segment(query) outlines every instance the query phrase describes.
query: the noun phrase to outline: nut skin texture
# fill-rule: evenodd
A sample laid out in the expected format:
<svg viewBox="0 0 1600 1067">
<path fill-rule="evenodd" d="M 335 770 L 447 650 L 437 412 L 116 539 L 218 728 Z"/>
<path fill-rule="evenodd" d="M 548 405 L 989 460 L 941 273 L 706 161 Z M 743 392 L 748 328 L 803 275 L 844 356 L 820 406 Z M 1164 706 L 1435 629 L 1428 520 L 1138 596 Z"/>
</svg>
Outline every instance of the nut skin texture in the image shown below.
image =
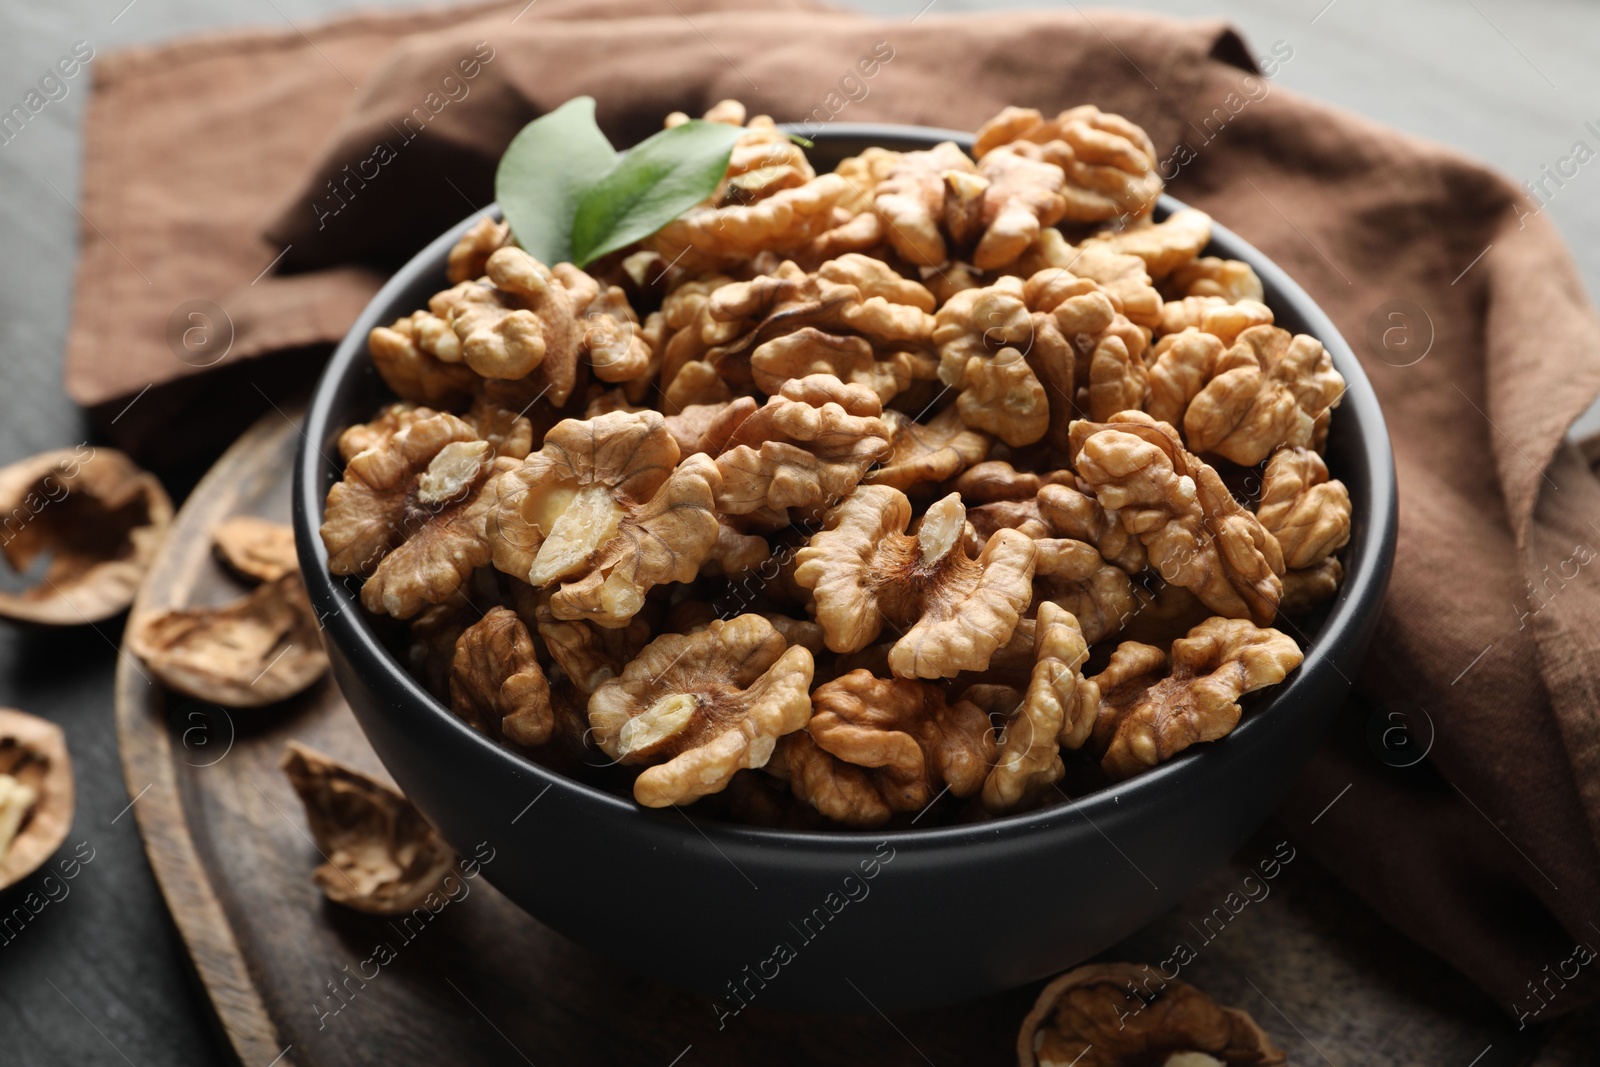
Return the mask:
<svg viewBox="0 0 1600 1067">
<path fill-rule="evenodd" d="M 501 477 L 489 526 L 494 566 L 538 588 L 564 582 L 551 600 L 556 618 L 585 619 L 607 627 L 624 627 L 643 605 L 644 595 L 656 584 L 691 581 L 716 545 L 720 528 L 712 504 L 721 479 L 710 457 L 698 453 L 679 463 L 677 444 L 659 412 L 616 412 L 585 420 L 566 420 L 550 430 L 541 449 Z"/>
<path fill-rule="evenodd" d="M 1039 146 L 1039 157 L 1064 171 L 1064 218 L 1074 222 L 1103 222 L 1125 215 L 1138 219 L 1148 217 L 1162 189 L 1154 147 L 1141 128 L 1118 115 L 1101 111 L 1091 104 L 1062 111 L 1054 119 L 1046 120 L 1036 109 L 1007 107 L 978 130 L 973 153 L 981 160 L 1000 147 L 1024 142 Z"/>
<path fill-rule="evenodd" d="M 1093 678 L 1100 691 L 1100 704 L 1092 733 L 1103 771 L 1114 780 L 1124 779 L 1172 757 L 1194 743 L 1215 740 L 1231 732 L 1242 712 L 1237 701 L 1242 695 L 1282 681 L 1304 658 L 1293 639 L 1277 630 L 1260 628 L 1245 620 L 1212 617 L 1172 643 L 1170 656 L 1154 646 L 1125 641 L 1116 649 L 1105 671 Z"/>
<path fill-rule="evenodd" d="M 1131 1064 L 1160 1064 L 1176 1053 L 1199 1053 L 1230 1067 L 1287 1067 L 1287 1058 L 1247 1013 L 1217 1004 L 1204 993 L 1182 981 L 1162 979 L 1148 967 L 1127 963 L 1091 964 L 1062 975 L 1046 986 L 1022 1024 L 1017 1041 L 1018 1067 L 1124 1067 Z"/>
<path fill-rule="evenodd" d="M 716 502 L 720 513 L 736 516 L 793 509 L 816 511 L 839 499 L 859 482 L 869 467 L 890 452 L 889 430 L 882 419 L 881 402 L 867 386 L 847 384 L 832 375 L 818 374 L 786 381 L 779 393 L 758 409 L 731 407 L 725 418 L 705 434 L 705 441 L 719 446 L 715 463 L 721 479 Z"/>
<path fill-rule="evenodd" d="M 304 805 L 311 834 L 324 861 L 313 871 L 312 879 L 330 901 L 373 915 L 403 915 L 435 894 L 442 899 L 441 886 L 456 864 L 455 855 L 409 801 L 392 788 L 297 741 L 288 742 L 280 765 Z"/>
<path fill-rule="evenodd" d="M 956 798 L 972 796 L 982 787 L 995 754 L 995 739 L 987 713 L 967 700 L 947 705 L 940 687 L 921 681 L 879 678 L 861 668 L 818 687 L 811 697 L 814 713 L 806 730 L 784 738 L 774 767 L 788 780 L 794 794 L 835 822 L 862 828 L 882 825 L 896 814 L 922 811 L 945 787 Z"/>
<path fill-rule="evenodd" d="M 1083 679 L 1080 670 L 1088 658 L 1088 648 L 1076 618 L 1065 609 L 1048 602 L 1040 605 L 1034 633 L 1034 661 L 1026 691 L 1005 724 L 993 769 L 983 784 L 981 797 L 984 808 L 994 815 L 1018 809 L 1035 801 L 1065 774 L 1058 748 L 1080 748 L 1090 734 L 1098 704 L 1098 688 Z"/>
<path fill-rule="evenodd" d="M 74 626 L 106 620 L 129 607 L 174 517 L 171 501 L 158 480 L 115 449 L 81 447 L 39 454 L 0 469 L 0 515 L 6 536 L 0 550 L 13 571 L 24 574 L 41 555 L 50 555 L 42 582 L 21 592 L 0 592 L 0 617 L 49 626 Z"/>
<path fill-rule="evenodd" d="M 1076 422 L 1072 427 L 1073 453 L 1077 470 L 1103 506 L 1117 511 L 1124 528 L 1144 543 L 1150 564 L 1165 581 L 1186 587 L 1215 612 L 1231 618 L 1251 618 L 1262 626 L 1272 622 L 1282 590 L 1283 556 L 1277 540 L 1231 496 L 1216 471 L 1185 450 L 1171 426 L 1155 422 L 1142 412 L 1125 412 L 1109 423 Z"/>
<path fill-rule="evenodd" d="M 883 418 L 891 443 L 891 451 L 882 459 L 882 465 L 868 472 L 862 480 L 865 484 L 886 485 L 905 491 L 915 486 L 949 480 L 981 461 L 988 452 L 992 441 L 987 435 L 967 428 L 958 409 L 948 407 L 924 424 L 899 411 L 885 411 Z"/>
<path fill-rule="evenodd" d="M 1198 452 L 1213 452 L 1246 467 L 1259 464 L 1280 447 L 1303 447 L 1313 444 L 1315 420 L 1340 402 L 1345 385 L 1319 341 L 1307 335 L 1294 335 L 1270 325 L 1245 330 L 1231 348 L 1217 359 L 1211 379 L 1189 405 L 1182 424 L 1189 447 Z"/>
<path fill-rule="evenodd" d="M 1274 323 L 1274 314 L 1266 305 L 1249 299 L 1232 302 L 1213 296 L 1192 296 L 1165 303 L 1161 310 L 1160 334 L 1166 335 L 1178 333 L 1191 328 L 1213 335 L 1223 342 L 1224 346 L 1231 346 L 1245 330 Z"/>
<path fill-rule="evenodd" d="M 195 608 L 143 612 L 131 621 L 127 634 L 128 646 L 168 688 L 224 707 L 245 708 L 262 707 L 286 699 L 306 689 L 326 672 L 329 663 L 320 641 L 319 627 L 297 570 L 281 578 L 261 584 L 244 597 L 218 608 Z"/>
<path fill-rule="evenodd" d="M 810 685 L 813 672 L 812 654 L 800 645 L 790 647 L 767 619 L 749 613 L 727 621 L 713 620 L 704 631 L 690 635 L 666 634 L 653 641 L 615 678 L 602 683 L 589 699 L 589 716 L 595 742 L 610 756 L 624 764 L 647 764 L 634 785 L 634 798 L 649 808 L 682 804 L 722 790 L 737 770 L 765 766 L 779 737 L 803 728 L 811 714 Z"/>
<path fill-rule="evenodd" d="M 504 607 L 495 607 L 461 633 L 456 643 L 449 679 L 450 708 L 471 726 L 493 737 L 501 737 L 520 745 L 534 747 L 548 742 L 555 727 L 549 685 L 540 666 L 529 630 L 516 612 Z"/>
<path fill-rule="evenodd" d="M 0 775 L 7 775 L 33 794 L 17 825 L 17 833 L 0 847 L 0 891 L 4 891 L 35 872 L 60 848 L 71 828 L 75 806 L 75 786 L 65 736 L 59 725 L 16 710 L 0 708 Z"/>
<path fill-rule="evenodd" d="M 1263 526 L 1276 537 L 1282 547 L 1286 568 L 1297 569 L 1312 567 L 1343 548 L 1350 539 L 1351 505 L 1348 492 L 1342 482 L 1329 479 L 1327 468 L 1320 456 L 1307 448 L 1286 448 L 1274 453 L 1263 474 L 1262 493 L 1256 512 Z"/>
<path fill-rule="evenodd" d="M 492 553 L 487 524 L 495 500 L 494 475 L 515 466 L 515 460 L 496 457 L 472 426 L 452 414 L 436 414 L 401 425 L 384 445 L 370 446 L 350 459 L 342 480 L 330 489 L 321 536 L 329 554 L 329 568 L 336 575 L 366 575 L 360 598 L 367 610 L 409 619 L 427 605 L 441 603 L 458 591 L 474 569 L 489 562 Z"/>
<path fill-rule="evenodd" d="M 1035 550 L 1032 540 L 1016 530 L 996 530 L 975 560 L 967 554 L 961 535 L 966 513 L 953 493 L 930 508 L 917 535 L 906 535 L 912 509 L 904 493 L 887 486 L 862 486 L 827 515 L 824 529 L 797 553 L 796 583 L 811 591 L 830 651 L 852 653 L 871 645 L 886 622 L 905 630 L 889 653 L 889 667 L 899 678 L 937 678 L 986 669 L 995 650 L 1009 640 L 1031 597 Z"/>
</svg>

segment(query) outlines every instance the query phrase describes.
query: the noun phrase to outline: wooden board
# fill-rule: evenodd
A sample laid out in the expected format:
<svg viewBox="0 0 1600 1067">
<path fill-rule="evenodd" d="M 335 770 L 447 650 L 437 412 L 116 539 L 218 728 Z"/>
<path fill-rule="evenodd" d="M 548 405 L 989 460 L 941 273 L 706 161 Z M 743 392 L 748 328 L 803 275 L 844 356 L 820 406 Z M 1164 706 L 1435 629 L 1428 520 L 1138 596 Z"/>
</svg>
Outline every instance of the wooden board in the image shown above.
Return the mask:
<svg viewBox="0 0 1600 1067">
<path fill-rule="evenodd" d="M 277 766 L 284 743 L 293 737 L 372 772 L 383 773 L 351 714 L 328 678 L 292 701 L 266 709 L 228 711 L 168 695 L 126 654 L 119 664 L 116 713 L 125 777 L 152 868 L 239 1061 L 251 1067 L 441 1064 L 595 1064 L 693 1067 L 704 1064 L 1009 1064 L 1016 1030 L 1038 987 L 938 1011 L 883 1017 L 864 1001 L 860 1015 L 821 1018 L 749 1009 L 721 1021 L 712 1001 L 638 977 L 547 930 L 480 880 L 425 927 L 406 928 L 325 903 L 308 878 L 318 859 L 297 800 Z M 1261 862 L 1294 847 L 1290 835 L 1268 830 L 1173 912 L 1108 953 L 1107 958 L 1161 964 L 1182 941 L 1195 953 L 1181 977 L 1253 1013 L 1298 1064 L 1526 1064 L 1533 1052 L 1462 979 L 1384 926 L 1301 853 L 1283 867 L 1263 898 L 1222 922 L 1216 912 Z M 236 513 L 288 522 L 290 462 L 299 440 L 297 425 L 274 412 L 240 439 L 189 497 L 134 609 L 222 602 L 242 592 L 211 558 L 209 529 Z M 1033 902 L 1021 886 L 1015 900 L 951 902 L 951 922 L 1025 922 Z"/>
</svg>

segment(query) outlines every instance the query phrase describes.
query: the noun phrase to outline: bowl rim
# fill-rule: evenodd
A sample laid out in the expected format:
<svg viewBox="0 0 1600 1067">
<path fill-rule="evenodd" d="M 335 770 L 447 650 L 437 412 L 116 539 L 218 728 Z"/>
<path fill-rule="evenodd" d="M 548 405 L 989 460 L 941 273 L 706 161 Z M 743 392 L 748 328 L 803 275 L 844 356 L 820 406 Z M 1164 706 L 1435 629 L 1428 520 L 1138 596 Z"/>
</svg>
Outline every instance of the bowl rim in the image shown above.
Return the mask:
<svg viewBox="0 0 1600 1067">
<path fill-rule="evenodd" d="M 314 389 L 306 411 L 294 473 L 294 522 L 302 572 L 328 641 L 336 642 L 357 668 L 375 666 L 381 675 L 365 680 L 447 722 L 449 728 L 514 773 L 531 777 L 538 796 L 558 786 L 619 818 L 650 819 L 688 841 L 697 836 L 745 847 L 763 846 L 831 852 L 850 852 L 877 838 L 925 850 L 963 847 L 1006 834 L 1017 840 L 1079 815 L 1092 823 L 1130 808 L 1120 800 L 1139 801 L 1207 772 L 1206 756 L 1218 745 L 1243 744 L 1273 728 L 1308 679 L 1331 670 L 1345 677 L 1335 660 L 1339 635 L 1360 631 L 1365 614 L 1379 611 L 1391 571 L 1398 524 L 1396 478 L 1388 430 L 1374 391 L 1352 349 L 1324 311 L 1284 270 L 1229 228 L 1212 219 L 1212 244 L 1225 243 L 1228 255 L 1251 264 L 1274 303 L 1293 306 L 1308 331 L 1322 343 L 1347 384 L 1340 407 L 1358 414 L 1344 425 L 1359 427 L 1357 455 L 1365 457 L 1370 485 L 1364 535 L 1348 544 L 1346 576 L 1315 635 L 1295 634 L 1304 643 L 1302 664 L 1264 700 L 1249 709 L 1230 735 L 1205 745 L 1197 745 L 1134 777 L 1048 807 L 948 826 L 811 830 L 758 827 L 685 815 L 686 827 L 662 817 L 667 809 L 654 809 L 544 766 L 473 729 L 423 687 L 381 642 L 356 597 L 327 571 L 327 553 L 317 534 L 326 500 L 319 488 L 324 463 L 339 470 L 317 442 L 336 440 L 333 405 L 341 384 L 369 360 L 366 339 L 371 327 L 390 321 L 389 305 L 426 275 L 439 272 L 450 247 L 481 217 L 499 218 L 498 204 L 490 204 L 442 233 L 412 257 L 374 295 L 331 356 Z M 807 136 L 814 142 L 904 143 L 928 146 L 948 139 L 969 152 L 975 135 L 962 131 L 902 124 L 834 123 L 819 131 L 784 123 L 778 129 Z M 1162 218 L 1189 205 L 1163 193 L 1156 212 Z"/>
</svg>

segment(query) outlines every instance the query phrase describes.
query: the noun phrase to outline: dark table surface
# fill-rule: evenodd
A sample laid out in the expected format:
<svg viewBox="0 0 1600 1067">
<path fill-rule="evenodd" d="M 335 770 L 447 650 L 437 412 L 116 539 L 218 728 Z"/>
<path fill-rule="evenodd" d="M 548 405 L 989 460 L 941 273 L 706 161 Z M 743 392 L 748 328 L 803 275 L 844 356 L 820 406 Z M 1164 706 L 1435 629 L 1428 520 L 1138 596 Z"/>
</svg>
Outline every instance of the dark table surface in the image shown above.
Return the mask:
<svg viewBox="0 0 1600 1067">
<path fill-rule="evenodd" d="M 99 626 L 42 632 L 0 625 L 0 703 L 47 717 L 65 727 L 76 767 L 78 809 L 70 843 L 85 842 L 95 856 L 67 896 L 51 903 L 13 940 L 0 944 L 0 1064 L 210 1064 L 227 1058 L 146 862 L 118 762 L 110 693 L 121 621 Z M 1575 0 L 1210 0 L 1148 0 L 1129 6 L 1183 16 L 1226 15 L 1261 49 L 1283 39 L 1296 49 L 1278 82 L 1482 158 L 1523 182 L 1568 153 L 1589 119 L 1600 120 L 1600 7 Z M 60 358 L 68 322 L 76 252 L 78 167 L 85 87 L 78 85 L 0 153 L 0 464 L 90 438 L 88 423 L 60 391 Z M 0 22 L 0 101 L 9 106 L 57 56 L 82 40 L 101 50 L 227 26 L 291 27 L 352 7 L 403 6 L 403 0 L 66 0 L 37 5 L 7 0 Z M 1492 1035 L 1475 1065 L 1591 1063 L 1594 1030 L 1585 1023 L 1540 1044 L 1499 1025 L 1492 1005 L 1398 936 L 1364 966 L 1421 968 L 1444 992 L 1409 1006 L 1408 1030 L 1458 1037 Z M 1591 292 L 1600 291 L 1600 177 L 1583 171 L 1559 190 L 1546 209 L 1573 245 Z M 1012 5 L 972 0 L 889 0 L 852 6 L 897 17 L 1006 6 L 1059 7 L 1070 17 L 1093 18 L 1074 3 Z M 1361 1063 L 1442 1062 L 1387 1041 Z M 1356 929 L 1379 930 L 1365 910 L 1347 902 Z M 180 494 L 199 471 L 171 471 L 172 488 Z M 0 912 L 18 903 L 16 893 L 0 896 Z M 1580 427 L 1600 426 L 1593 410 Z"/>
</svg>

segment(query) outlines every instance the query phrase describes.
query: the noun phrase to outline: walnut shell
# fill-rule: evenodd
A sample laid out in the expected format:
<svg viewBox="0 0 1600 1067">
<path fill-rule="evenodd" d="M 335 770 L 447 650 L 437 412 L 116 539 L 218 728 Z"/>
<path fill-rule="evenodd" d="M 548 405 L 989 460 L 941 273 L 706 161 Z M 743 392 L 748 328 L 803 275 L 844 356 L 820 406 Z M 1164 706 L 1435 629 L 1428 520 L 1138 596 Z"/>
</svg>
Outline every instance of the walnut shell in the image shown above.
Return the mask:
<svg viewBox="0 0 1600 1067">
<path fill-rule="evenodd" d="M 298 571 L 258 586 L 246 596 L 217 608 L 191 608 L 146 612 L 131 621 L 127 634 L 128 647 L 169 687 L 187 695 L 227 707 L 261 707 L 285 700 L 309 687 L 329 669 L 317 622 Z"/>
<path fill-rule="evenodd" d="M 279 764 L 303 803 L 309 828 L 323 861 L 313 872 L 313 881 L 330 901 L 373 915 L 405 915 L 437 891 L 455 866 L 456 856 L 410 802 L 396 790 L 297 741 L 289 741 Z"/>
<path fill-rule="evenodd" d="M 1161 978 L 1148 967 L 1125 963 L 1091 964 L 1066 973 L 1048 984 L 1023 1022 L 1018 1035 L 1017 1051 L 1019 1067 L 1115 1067 L 1174 1062 L 1168 1058 L 1192 1052 L 1231 1067 L 1286 1067 L 1287 1058 L 1246 1012 L 1217 1005 L 1210 997 L 1183 981 Z"/>
<path fill-rule="evenodd" d="M 0 469 L 0 513 L 5 533 L 0 548 L 12 570 L 23 574 L 44 554 L 50 561 L 40 584 L 19 593 L 0 592 L 0 616 L 50 626 L 70 626 L 103 621 L 128 608 L 172 521 L 173 505 L 159 481 L 116 450 L 84 446 L 39 454 Z"/>
<path fill-rule="evenodd" d="M 75 801 L 74 782 L 64 734 L 57 725 L 19 711 L 0 708 L 0 892 L 36 871 L 61 846 L 72 825 Z"/>
</svg>

